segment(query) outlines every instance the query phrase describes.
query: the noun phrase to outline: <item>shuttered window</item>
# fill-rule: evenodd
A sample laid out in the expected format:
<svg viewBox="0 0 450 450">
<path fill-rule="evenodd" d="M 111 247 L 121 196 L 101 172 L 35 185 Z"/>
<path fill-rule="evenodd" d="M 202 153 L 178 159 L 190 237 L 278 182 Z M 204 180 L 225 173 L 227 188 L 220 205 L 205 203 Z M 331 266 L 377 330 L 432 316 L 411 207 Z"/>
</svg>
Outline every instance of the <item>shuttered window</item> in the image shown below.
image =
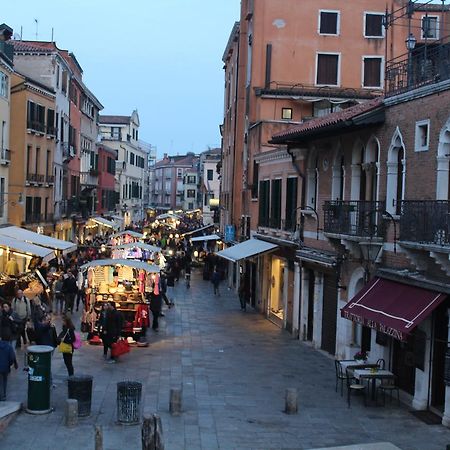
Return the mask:
<svg viewBox="0 0 450 450">
<path fill-rule="evenodd" d="M 338 73 L 339 55 L 333 54 L 318 54 L 317 59 L 317 78 L 316 83 L 319 85 L 338 85 Z"/>
<path fill-rule="evenodd" d="M 320 11 L 320 19 L 319 34 L 330 34 L 334 35 L 338 34 L 338 12 L 330 12 Z"/>
<path fill-rule="evenodd" d="M 365 16 L 365 37 L 383 37 L 383 14 L 373 14 L 367 13 Z"/>
<path fill-rule="evenodd" d="M 381 87 L 381 65 L 382 59 L 378 57 L 370 57 L 368 58 L 364 58 L 364 87 Z"/>
<path fill-rule="evenodd" d="M 298 179 L 293 177 L 287 179 L 286 188 L 286 194 L 285 217 L 285 230 L 292 231 L 295 229 L 295 213 L 297 206 L 297 193 Z"/>
<path fill-rule="evenodd" d="M 282 179 L 276 179 L 271 181 L 271 193 L 270 216 L 270 226 L 273 228 L 281 229 L 281 209 Z"/>
<path fill-rule="evenodd" d="M 269 195 L 270 189 L 270 181 L 266 180 L 259 183 L 259 219 L 258 217 L 259 226 L 269 226 L 269 211 L 270 199 Z"/>
</svg>

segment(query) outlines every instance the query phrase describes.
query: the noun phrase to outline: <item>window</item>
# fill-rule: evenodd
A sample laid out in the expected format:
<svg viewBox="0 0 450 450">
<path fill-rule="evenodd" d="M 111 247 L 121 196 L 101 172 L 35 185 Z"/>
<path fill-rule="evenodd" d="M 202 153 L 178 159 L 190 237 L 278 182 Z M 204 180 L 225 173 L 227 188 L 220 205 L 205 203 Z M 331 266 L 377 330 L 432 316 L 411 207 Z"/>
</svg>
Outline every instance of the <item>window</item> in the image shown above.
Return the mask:
<svg viewBox="0 0 450 450">
<path fill-rule="evenodd" d="M 212 181 L 213 179 L 213 171 L 212 169 L 208 169 L 207 172 L 207 179 L 208 181 Z"/>
<path fill-rule="evenodd" d="M 48 110 L 47 108 L 47 134 L 50 135 L 54 136 L 56 135 L 55 124 L 55 112 L 54 110 L 49 108 Z"/>
<path fill-rule="evenodd" d="M 121 140 L 121 131 L 120 127 L 111 127 L 111 137 L 114 139 Z"/>
<path fill-rule="evenodd" d="M 335 86 L 339 84 L 339 54 L 328 54 L 318 53 L 317 56 L 317 65 L 316 84 L 319 85 L 335 85 Z"/>
<path fill-rule="evenodd" d="M 381 69 L 382 69 L 382 57 L 363 57 L 363 87 L 377 88 L 381 87 L 382 81 Z"/>
<path fill-rule="evenodd" d="M 8 98 L 8 83 L 9 79 L 7 75 L 5 73 L 1 72 L 0 73 L 0 96 L 5 97 L 3 98 Z"/>
<path fill-rule="evenodd" d="M 286 193 L 285 216 L 285 230 L 291 231 L 295 230 L 297 205 L 297 201 L 298 181 L 297 177 L 289 177 L 286 182 Z"/>
<path fill-rule="evenodd" d="M 0 178 L 0 217 L 3 217 L 4 215 L 5 196 L 5 178 L 1 177 L 3 178 Z"/>
<path fill-rule="evenodd" d="M 418 152 L 425 151 L 429 150 L 429 138 L 430 132 L 429 134 L 430 121 L 428 120 L 417 121 L 415 128 L 415 151 Z"/>
<path fill-rule="evenodd" d="M 187 184 L 194 184 L 196 183 L 196 179 L 195 175 L 188 175 L 187 178 Z"/>
<path fill-rule="evenodd" d="M 131 152 L 130 153 L 130 165 L 135 165 L 135 154 Z"/>
<path fill-rule="evenodd" d="M 384 14 L 380 13 L 365 13 L 364 19 L 364 36 L 367 38 L 380 38 L 384 37 L 384 33 L 383 22 Z"/>
<path fill-rule="evenodd" d="M 177 178 L 180 179 L 182 178 L 183 173 L 182 169 L 178 168 L 180 169 L 177 169 Z"/>
<path fill-rule="evenodd" d="M 251 189 L 251 193 L 252 199 L 256 199 L 258 198 L 258 194 L 259 174 L 259 166 L 258 164 L 254 159 L 253 164 L 253 178 Z"/>
<path fill-rule="evenodd" d="M 195 190 L 193 189 L 188 189 L 187 192 L 187 198 L 195 198 Z"/>
<path fill-rule="evenodd" d="M 31 101 L 28 101 L 27 106 L 27 128 L 30 129 L 41 132 L 45 132 L 45 107 L 37 104 Z"/>
<path fill-rule="evenodd" d="M 319 34 L 335 35 L 339 34 L 339 11 L 319 11 Z"/>
<path fill-rule="evenodd" d="M 260 181 L 259 186 L 259 215 L 258 222 L 259 226 L 269 226 L 269 213 L 270 199 L 269 195 L 270 187 L 270 180 L 263 180 L 265 181 Z"/>
<path fill-rule="evenodd" d="M 270 214 L 270 227 L 279 229 L 281 226 L 281 197 L 282 193 L 281 191 L 282 183 L 282 179 L 276 179 L 271 181 L 271 191 Z"/>
<path fill-rule="evenodd" d="M 425 16 L 423 17 L 422 18 L 422 39 L 439 39 L 439 26 L 438 17 L 436 16 Z"/>
<path fill-rule="evenodd" d="M 61 89 L 63 93 L 66 93 L 67 91 L 68 73 L 67 71 L 63 70 L 62 73 Z"/>
<path fill-rule="evenodd" d="M 283 120 L 292 120 L 292 108 L 282 108 L 282 112 L 281 117 Z"/>
</svg>

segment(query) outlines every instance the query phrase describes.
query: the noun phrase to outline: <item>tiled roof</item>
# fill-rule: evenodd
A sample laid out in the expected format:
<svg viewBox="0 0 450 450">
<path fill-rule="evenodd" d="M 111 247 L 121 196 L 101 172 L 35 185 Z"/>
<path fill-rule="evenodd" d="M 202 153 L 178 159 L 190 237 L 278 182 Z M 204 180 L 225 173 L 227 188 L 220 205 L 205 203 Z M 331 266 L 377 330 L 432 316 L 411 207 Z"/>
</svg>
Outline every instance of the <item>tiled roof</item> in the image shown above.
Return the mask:
<svg viewBox="0 0 450 450">
<path fill-rule="evenodd" d="M 314 131 L 354 119 L 359 116 L 377 108 L 382 105 L 383 101 L 382 97 L 377 98 L 337 112 L 329 114 L 326 116 L 310 120 L 299 125 L 293 126 L 282 132 L 276 134 L 272 136 L 271 143 L 282 143 L 290 139 L 296 138 L 308 133 L 308 134 Z"/>
<path fill-rule="evenodd" d="M 14 46 L 14 51 L 19 52 L 31 52 L 50 53 L 55 51 L 56 47 L 54 43 L 50 42 L 29 41 L 13 40 L 8 41 Z"/>
<path fill-rule="evenodd" d="M 100 115 L 99 118 L 99 123 L 104 124 L 120 124 L 127 125 L 129 124 L 131 120 L 131 116 L 127 116 L 109 115 Z"/>
</svg>

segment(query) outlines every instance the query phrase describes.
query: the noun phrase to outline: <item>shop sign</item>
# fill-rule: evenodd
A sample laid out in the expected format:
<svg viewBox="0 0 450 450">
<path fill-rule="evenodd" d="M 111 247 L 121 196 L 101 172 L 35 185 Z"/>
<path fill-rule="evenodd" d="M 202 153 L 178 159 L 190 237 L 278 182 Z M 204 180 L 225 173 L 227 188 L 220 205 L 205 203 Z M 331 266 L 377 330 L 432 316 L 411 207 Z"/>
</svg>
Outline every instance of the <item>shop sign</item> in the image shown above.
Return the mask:
<svg viewBox="0 0 450 450">
<path fill-rule="evenodd" d="M 225 230 L 224 241 L 226 242 L 230 242 L 235 240 L 235 232 L 234 225 L 227 225 L 225 226 Z"/>
</svg>

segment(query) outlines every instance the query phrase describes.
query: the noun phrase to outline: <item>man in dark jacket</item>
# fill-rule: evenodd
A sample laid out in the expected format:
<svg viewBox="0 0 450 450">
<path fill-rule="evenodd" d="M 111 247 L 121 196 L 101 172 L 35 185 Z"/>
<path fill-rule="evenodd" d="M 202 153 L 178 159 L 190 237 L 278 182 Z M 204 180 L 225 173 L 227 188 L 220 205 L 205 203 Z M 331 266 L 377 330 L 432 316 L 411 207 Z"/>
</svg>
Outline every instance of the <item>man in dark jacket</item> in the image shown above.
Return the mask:
<svg viewBox="0 0 450 450">
<path fill-rule="evenodd" d="M 65 310 L 66 312 L 70 311 L 72 314 L 74 305 L 75 298 L 78 293 L 78 288 L 74 274 L 69 270 L 66 277 L 63 282 L 62 291 L 65 297 Z"/>
<path fill-rule="evenodd" d="M 56 348 L 57 344 L 57 335 L 56 330 L 54 324 L 51 323 L 51 319 L 50 315 L 45 315 L 40 321 L 35 323 L 35 341 L 37 345 L 46 345 L 51 347 Z"/>
<path fill-rule="evenodd" d="M 10 303 L 4 302 L 2 306 L 2 309 L 0 317 L 0 325 L 1 339 L 10 343 L 14 350 L 18 334 L 17 318 L 16 321 L 9 304 Z"/>
<path fill-rule="evenodd" d="M 106 313 L 103 319 L 102 328 L 102 339 L 104 346 L 104 355 L 107 356 L 107 350 L 111 348 L 113 343 L 117 342 L 122 330 L 123 322 L 123 318 L 121 313 L 117 311 L 114 302 L 109 302 L 106 309 Z M 116 363 L 116 358 L 111 355 L 110 363 Z"/>
<path fill-rule="evenodd" d="M 18 365 L 17 364 L 15 353 L 10 343 L 6 341 L 0 340 L 0 401 L 5 401 L 6 399 L 7 381 L 11 366 L 13 365 L 17 369 Z"/>
<path fill-rule="evenodd" d="M 156 333 L 159 329 L 158 318 L 160 317 L 162 308 L 162 298 L 161 294 L 156 294 L 153 292 L 149 294 L 150 308 L 153 317 L 152 328 Z"/>
</svg>

